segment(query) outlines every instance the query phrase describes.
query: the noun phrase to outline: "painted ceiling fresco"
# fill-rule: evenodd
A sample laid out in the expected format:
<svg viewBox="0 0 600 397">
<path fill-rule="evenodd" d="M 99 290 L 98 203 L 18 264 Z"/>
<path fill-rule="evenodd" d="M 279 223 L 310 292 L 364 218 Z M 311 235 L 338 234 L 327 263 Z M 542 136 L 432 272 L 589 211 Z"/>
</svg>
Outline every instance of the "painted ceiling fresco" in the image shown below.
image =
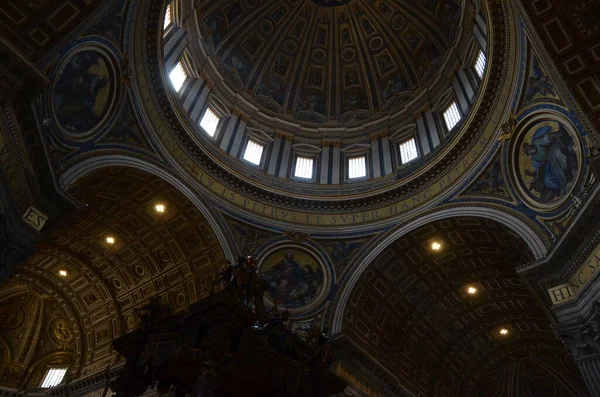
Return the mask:
<svg viewBox="0 0 600 397">
<path fill-rule="evenodd" d="M 283 2 L 278 0 L 249 1 L 235 0 L 223 1 L 203 0 L 197 9 L 201 30 L 208 53 L 217 59 L 221 72 L 233 89 L 251 96 L 262 108 L 277 114 L 291 116 L 297 120 L 319 123 L 330 121 L 349 122 L 366 119 L 379 113 L 400 108 L 413 93 L 431 83 L 457 35 L 461 9 L 455 0 L 434 1 L 428 0 L 399 2 L 367 1 L 322 1 L 296 0 Z"/>
</svg>

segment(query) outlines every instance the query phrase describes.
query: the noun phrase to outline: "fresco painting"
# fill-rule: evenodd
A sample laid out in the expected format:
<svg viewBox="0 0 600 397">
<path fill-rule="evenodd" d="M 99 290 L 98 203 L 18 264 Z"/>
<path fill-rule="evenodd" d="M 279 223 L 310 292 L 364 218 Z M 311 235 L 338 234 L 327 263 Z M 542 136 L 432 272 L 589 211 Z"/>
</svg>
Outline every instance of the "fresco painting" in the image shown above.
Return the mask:
<svg viewBox="0 0 600 397">
<path fill-rule="evenodd" d="M 498 196 L 504 198 L 510 198 L 508 192 L 507 183 L 502 172 L 501 157 L 498 155 L 472 185 L 464 192 L 468 195 Z"/>
<path fill-rule="evenodd" d="M 557 95 L 550 79 L 544 71 L 537 57 L 533 57 L 530 73 L 527 82 L 524 100 L 526 102 L 547 98 L 554 99 L 558 99 Z"/>
<path fill-rule="evenodd" d="M 54 88 L 53 102 L 55 115 L 58 122 L 62 127 L 76 133 L 83 133 L 91 130 L 97 126 L 104 116 L 109 107 L 113 91 L 112 77 L 108 62 L 101 54 L 93 51 L 83 51 L 75 54 L 68 60 L 59 77 Z"/>
<path fill-rule="evenodd" d="M 560 200 L 569 194 L 577 180 L 579 165 L 578 161 L 579 157 L 577 142 L 570 132 L 560 123 L 556 121 L 543 121 L 535 124 L 528 129 L 518 148 L 518 172 L 525 189 L 534 200 L 544 204 L 550 204 Z"/>
<path fill-rule="evenodd" d="M 260 277 L 268 281 L 268 292 L 266 296 L 270 303 L 278 302 L 280 307 L 287 309 L 300 309 L 312 303 L 320 294 L 324 287 L 324 270 L 315 258 L 303 250 L 291 248 L 283 248 L 272 253 L 262 262 L 259 272 Z"/>
</svg>

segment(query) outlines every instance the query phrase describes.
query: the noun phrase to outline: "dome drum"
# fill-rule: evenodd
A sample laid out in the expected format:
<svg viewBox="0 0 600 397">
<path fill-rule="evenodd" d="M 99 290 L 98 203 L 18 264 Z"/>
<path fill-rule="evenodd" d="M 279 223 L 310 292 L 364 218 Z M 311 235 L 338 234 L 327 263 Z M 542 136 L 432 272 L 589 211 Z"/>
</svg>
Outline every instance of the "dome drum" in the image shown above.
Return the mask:
<svg viewBox="0 0 600 397">
<path fill-rule="evenodd" d="M 191 89 L 182 91 L 180 101 L 195 125 L 207 107 L 206 93 L 221 100 L 233 116 L 223 121 L 220 129 L 210 140 L 201 130 L 191 134 L 196 143 L 230 166 L 235 173 L 248 174 L 267 186 L 305 193 L 307 182 L 323 196 L 355 191 L 357 182 L 369 181 L 369 187 L 395 185 L 395 181 L 421 173 L 426 160 L 431 163 L 432 155 L 454 137 L 460 128 L 445 128 L 438 104 L 454 96 L 462 114 L 466 116 L 475 103 L 480 81 L 469 67 L 462 70 L 460 58 L 469 64 L 476 39 L 470 29 L 447 28 L 439 13 L 447 5 L 440 5 L 434 14 L 427 14 L 422 8 L 414 17 L 403 3 L 373 9 L 361 2 L 336 6 L 318 7 L 323 15 L 317 14 L 312 2 L 296 1 L 277 8 L 274 0 L 252 10 L 254 18 L 243 23 L 231 8 L 220 9 L 213 2 L 205 1 L 196 10 L 197 24 L 187 24 L 185 29 L 170 29 L 164 49 L 166 66 L 175 64 L 185 48 L 175 49 L 174 36 L 188 35 L 185 57 L 199 76 Z M 289 57 L 296 51 L 298 56 L 308 55 L 305 63 L 301 57 L 289 63 L 297 68 L 295 82 L 285 93 L 287 108 L 278 110 L 265 105 L 262 78 L 278 64 L 276 58 Z M 357 78 L 369 93 L 369 109 L 354 108 L 355 119 L 348 119 L 343 112 L 345 78 Z M 321 147 L 321 154 L 315 157 L 314 177 L 305 180 L 293 178 L 295 154 L 292 145 L 305 144 Z M 350 180 L 345 176 L 346 160 L 344 149 L 356 144 L 372 146 L 365 159 L 368 170 L 366 179 Z M 248 163 L 241 160 L 250 137 L 245 128 L 260 131 L 273 141 L 262 147 L 262 159 L 248 169 Z M 416 130 L 399 138 L 414 138 L 419 159 L 410 165 L 404 164 L 397 149 L 398 132 L 416 124 Z M 443 48 L 435 60 L 430 59 L 427 70 L 411 61 L 403 65 L 398 59 L 410 58 L 430 41 Z M 334 54 L 339 53 L 343 58 L 350 48 L 361 51 L 360 67 L 348 77 Z M 314 103 L 307 109 L 303 108 L 304 94 L 318 85 L 328 92 L 327 106 L 321 108 Z M 295 21 L 310 21 L 315 32 L 309 32 L 305 26 L 299 34 L 304 40 L 294 52 L 285 46 L 285 37 L 293 37 Z M 393 53 L 394 68 L 385 73 L 387 88 L 381 86 L 383 80 L 369 82 L 370 76 L 380 76 L 384 63 L 377 63 L 378 55 Z M 288 28 L 279 27 L 278 35 L 264 33 L 277 25 L 269 12 L 276 9 L 288 22 Z M 331 76 L 317 78 L 313 67 L 326 64 Z M 456 13 L 461 21 L 473 19 L 472 10 L 457 8 Z M 410 38 L 418 41 L 409 57 L 407 46 Z M 318 120 L 307 116 L 320 110 L 326 117 Z M 405 84 L 393 85 L 399 75 L 408 76 Z M 256 60 L 245 66 L 240 62 L 249 59 L 249 47 Z M 394 90 L 393 97 L 384 106 L 381 99 Z M 249 28 L 242 31 L 231 23 L 235 21 Z M 274 181 L 271 176 L 285 179 L 285 184 Z M 375 23 L 377 13 L 381 13 L 383 22 Z M 323 30 L 326 38 L 319 38 L 319 29 Z M 415 38 L 409 32 L 420 32 Z M 244 86 L 240 76 L 246 76 Z M 397 20 L 404 17 L 401 26 Z M 318 80 L 309 81 L 311 75 Z"/>
</svg>

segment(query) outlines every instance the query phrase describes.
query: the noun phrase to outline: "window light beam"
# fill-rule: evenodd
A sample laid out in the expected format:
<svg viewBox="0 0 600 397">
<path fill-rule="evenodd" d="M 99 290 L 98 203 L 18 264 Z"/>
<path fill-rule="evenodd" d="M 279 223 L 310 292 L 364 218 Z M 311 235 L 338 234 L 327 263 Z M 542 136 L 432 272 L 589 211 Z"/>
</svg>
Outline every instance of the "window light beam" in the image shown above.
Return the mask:
<svg viewBox="0 0 600 397">
<path fill-rule="evenodd" d="M 484 75 L 486 64 L 486 57 L 484 53 L 480 49 L 478 56 L 474 65 L 474 67 L 480 79 L 482 79 Z"/>
<path fill-rule="evenodd" d="M 415 138 L 411 138 L 404 142 L 399 145 L 401 158 L 401 164 L 405 164 L 417 158 L 418 158 L 418 153 Z"/>
<path fill-rule="evenodd" d="M 66 374 L 67 370 L 66 368 L 52 368 L 48 370 L 48 371 L 40 387 L 42 389 L 55 387 L 61 383 L 64 378 Z"/>
<path fill-rule="evenodd" d="M 293 175 L 298 178 L 308 179 L 312 179 L 313 175 L 313 166 L 314 160 L 311 158 L 301 157 L 297 157 L 296 162 L 295 170 Z"/>
<path fill-rule="evenodd" d="M 456 102 L 453 102 L 447 109 L 443 114 L 444 118 L 448 131 L 450 131 L 458 124 L 462 117 L 459 110 Z"/>
<path fill-rule="evenodd" d="M 252 140 L 248 140 L 244 154 L 243 159 L 251 163 L 256 165 L 260 165 L 264 148 L 264 146 L 255 142 Z"/>
<path fill-rule="evenodd" d="M 166 30 L 172 22 L 172 16 L 171 12 L 172 12 L 171 8 L 171 4 L 168 4 L 167 8 L 166 9 L 164 20 L 163 30 Z"/>
<path fill-rule="evenodd" d="M 187 79 L 187 74 L 184 69 L 181 60 L 176 65 L 171 71 L 169 75 L 169 78 L 176 92 L 180 92 L 181 89 Z"/>
<path fill-rule="evenodd" d="M 359 178 L 366 177 L 366 158 L 363 156 L 359 157 L 351 158 L 348 161 L 348 171 L 349 171 L 348 175 L 349 179 L 354 179 Z"/>
<path fill-rule="evenodd" d="M 209 106 L 203 116 L 200 122 L 200 126 L 203 128 L 210 137 L 214 137 L 215 133 L 216 133 L 220 118 Z"/>
</svg>

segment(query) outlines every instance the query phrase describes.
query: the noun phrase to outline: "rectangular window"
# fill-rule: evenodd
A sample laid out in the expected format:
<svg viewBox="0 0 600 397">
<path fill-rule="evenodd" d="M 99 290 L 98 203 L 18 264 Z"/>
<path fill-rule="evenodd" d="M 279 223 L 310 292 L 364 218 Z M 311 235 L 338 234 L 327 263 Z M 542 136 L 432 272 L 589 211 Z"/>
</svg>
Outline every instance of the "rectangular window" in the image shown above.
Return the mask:
<svg viewBox="0 0 600 397">
<path fill-rule="evenodd" d="M 209 136 L 214 137 L 217 130 L 218 124 L 221 118 L 216 114 L 214 112 L 209 106 L 203 116 L 201 120 L 200 125 L 206 132 Z"/>
<path fill-rule="evenodd" d="M 164 21 L 163 29 L 167 29 L 171 23 L 172 22 L 171 9 L 171 4 L 168 4 L 165 14 Z"/>
<path fill-rule="evenodd" d="M 362 157 L 349 158 L 348 163 L 348 175 L 349 179 L 352 179 L 366 177 L 366 159 L 363 155 Z"/>
<path fill-rule="evenodd" d="M 294 175 L 295 177 L 307 179 L 312 179 L 313 175 L 313 166 L 314 160 L 311 158 L 297 157 Z"/>
<path fill-rule="evenodd" d="M 447 109 L 443 114 L 444 118 L 448 131 L 451 131 L 458 123 L 461 119 L 461 115 L 459 111 L 458 106 L 456 102 L 453 102 Z"/>
<path fill-rule="evenodd" d="M 480 50 L 474 66 L 475 69 L 477 73 L 480 78 L 483 78 L 484 73 L 486 65 L 486 57 L 484 53 Z"/>
<path fill-rule="evenodd" d="M 418 153 L 415 138 L 410 138 L 410 139 L 400 144 L 399 146 L 401 158 L 401 164 L 405 164 L 417 158 L 418 158 Z"/>
<path fill-rule="evenodd" d="M 187 74 L 184 69 L 181 61 L 179 61 L 169 74 L 169 77 L 174 88 L 176 92 L 180 92 L 181 88 L 187 79 Z"/>
<path fill-rule="evenodd" d="M 262 157 L 264 146 L 253 141 L 249 140 L 246 147 L 244 154 L 243 159 L 251 163 L 256 165 L 260 165 Z"/>
<path fill-rule="evenodd" d="M 42 389 L 55 387 L 61 383 L 67 371 L 67 368 L 50 368 L 46 374 L 45 378 L 44 378 L 40 387 Z"/>
</svg>

